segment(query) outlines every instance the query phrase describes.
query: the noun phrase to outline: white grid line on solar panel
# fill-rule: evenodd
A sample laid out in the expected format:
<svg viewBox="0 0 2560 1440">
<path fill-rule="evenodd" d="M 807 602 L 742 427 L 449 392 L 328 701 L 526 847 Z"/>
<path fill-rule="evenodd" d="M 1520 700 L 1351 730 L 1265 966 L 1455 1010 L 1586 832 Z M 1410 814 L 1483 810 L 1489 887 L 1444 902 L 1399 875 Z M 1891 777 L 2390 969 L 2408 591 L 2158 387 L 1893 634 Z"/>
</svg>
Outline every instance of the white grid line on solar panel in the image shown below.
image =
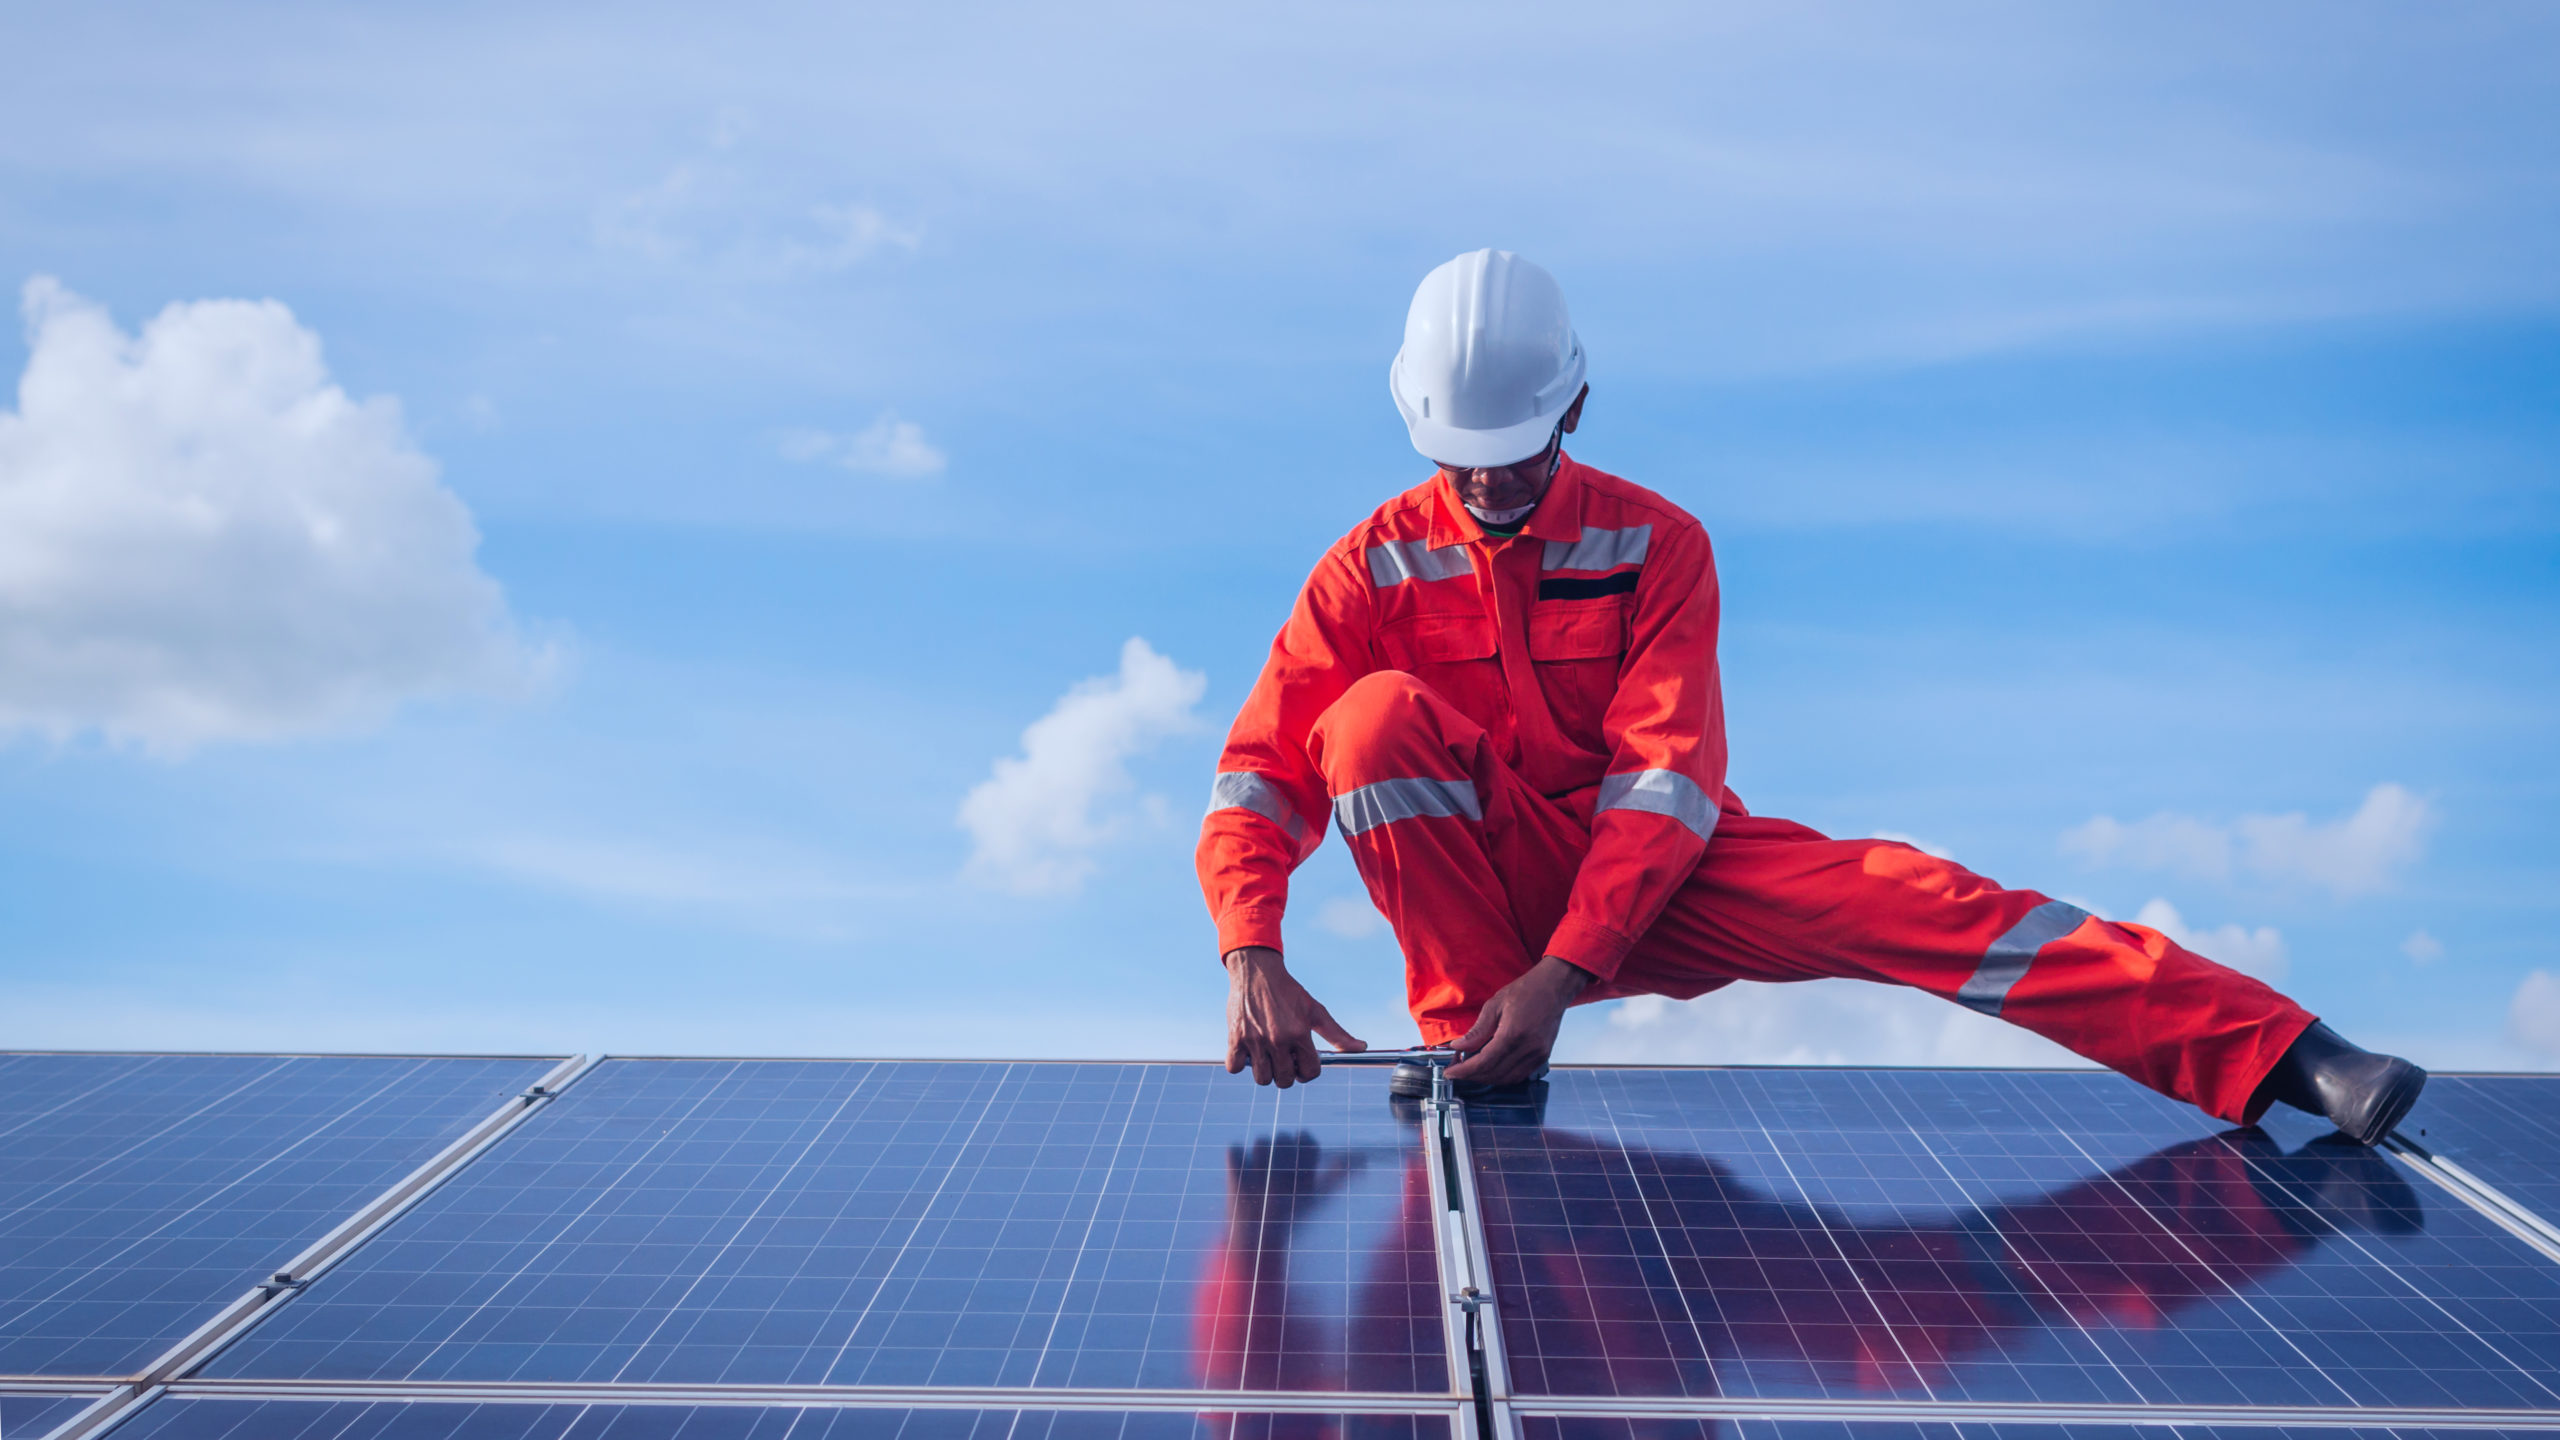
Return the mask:
<svg viewBox="0 0 2560 1440">
<path fill-rule="evenodd" d="M 2399 1133 L 2486 1181 L 2549 1228 L 2560 1228 L 2560 1076 L 2480 1075 L 2435 1075 Z"/>
<path fill-rule="evenodd" d="M 32 1394 L 0 1392 L 0 1440 L 13 1440 L 17 1437 L 43 1435 L 91 1404 L 98 1397 L 61 1394 Z"/>
<path fill-rule="evenodd" d="M 217 1375 L 962 1383 L 1195 1385 L 1204 1366 L 1218 1388 L 1400 1388 L 1445 1393 L 1427 1233 L 1398 1239 L 1401 1182 L 1376 1159 L 1410 1155 L 1377 1086 L 1318 1086 L 1284 1099 L 1201 1067 L 1004 1066 L 611 1062 L 212 1365 Z M 1327 1188 L 1285 1216 L 1252 1216 L 1253 1243 L 1235 1244 L 1231 1173 L 1255 1165 Z M 1241 1349 L 1187 1333 L 1230 1317 L 1198 1314 L 1215 1266 L 1241 1267 L 1257 1304 Z M 1384 1278 L 1352 1275 L 1354 1249 L 1385 1252 Z M 1085 1229 L 1096 1273 L 1079 1277 L 1066 1239 Z M 1108 1141 L 1134 1115 L 1134 1158 L 1115 1164 Z M 1257 1365 L 1282 1383 L 1254 1386 Z"/>
<path fill-rule="evenodd" d="M 16 1111 L 0 1152 L 0 1373 L 126 1374 L 409 1170 L 545 1066 L 542 1062 L 420 1059 L 15 1055 L 0 1061 L 0 1103 Z"/>
<path fill-rule="evenodd" d="M 116 1429 L 119 1440 L 858 1440 L 1196 1440 L 1454 1440 L 1453 1413 L 1445 1408 L 1404 1414 L 1105 1409 L 778 1407 L 362 1401 L 221 1400 L 162 1398 Z"/>
<path fill-rule="evenodd" d="M 1559 1071 L 1543 1132 L 1478 1128 L 1491 1237 L 1512 1275 L 1498 1275 L 1518 1392 L 1817 1395 L 1875 1393 L 1972 1398 L 2159 1400 L 2251 1395 L 2285 1401 L 2540 1403 L 2560 1344 L 2560 1292 L 2542 1263 L 2464 1208 L 2419 1205 L 2391 1163 L 2362 1152 L 2334 1159 L 2251 1154 L 2203 1120 L 2112 1077 L 1729 1072 L 1575 1074 Z M 2347 1229 L 2313 1192 L 2320 1174 L 2361 1198 L 2385 1230 L 2421 1220 L 2434 1232 L 2330 1244 Z M 2395 1246 L 2402 1257 L 2384 1274 L 2372 1258 Z M 2502 1337 L 2495 1349 L 2467 1339 L 2463 1329 Z"/>
</svg>

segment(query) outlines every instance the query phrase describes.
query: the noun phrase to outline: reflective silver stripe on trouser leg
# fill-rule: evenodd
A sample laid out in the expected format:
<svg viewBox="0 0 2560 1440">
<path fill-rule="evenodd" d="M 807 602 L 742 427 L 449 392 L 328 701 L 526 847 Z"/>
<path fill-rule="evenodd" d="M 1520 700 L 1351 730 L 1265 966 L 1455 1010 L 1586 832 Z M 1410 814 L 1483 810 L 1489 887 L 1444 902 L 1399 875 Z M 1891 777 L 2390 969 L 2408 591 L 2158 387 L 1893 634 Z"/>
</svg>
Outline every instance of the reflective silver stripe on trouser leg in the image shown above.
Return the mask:
<svg viewBox="0 0 2560 1440">
<path fill-rule="evenodd" d="M 1277 825 L 1303 847 L 1307 827 L 1277 788 L 1261 774 L 1248 772 L 1218 772 L 1213 785 L 1210 813 L 1238 807 L 1259 815 Z"/>
<path fill-rule="evenodd" d="M 1673 770 L 1647 770 L 1606 775 L 1599 786 L 1593 815 L 1613 810 L 1633 810 L 1664 815 L 1679 822 L 1702 840 L 1711 839 L 1718 817 L 1718 808 L 1695 781 Z"/>
<path fill-rule="evenodd" d="M 2027 972 L 2040 950 L 2047 944 L 2072 932 L 2091 915 L 2063 901 L 2048 901 L 2031 910 L 1987 948 L 1976 970 L 1953 997 L 1958 1003 L 1995 1018 L 2000 1016 L 2007 993 Z"/>
<path fill-rule="evenodd" d="M 1380 780 L 1333 798 L 1336 821 L 1346 838 L 1394 821 L 1426 817 L 1454 817 L 1481 822 L 1481 804 L 1471 781 L 1419 778 Z"/>
</svg>

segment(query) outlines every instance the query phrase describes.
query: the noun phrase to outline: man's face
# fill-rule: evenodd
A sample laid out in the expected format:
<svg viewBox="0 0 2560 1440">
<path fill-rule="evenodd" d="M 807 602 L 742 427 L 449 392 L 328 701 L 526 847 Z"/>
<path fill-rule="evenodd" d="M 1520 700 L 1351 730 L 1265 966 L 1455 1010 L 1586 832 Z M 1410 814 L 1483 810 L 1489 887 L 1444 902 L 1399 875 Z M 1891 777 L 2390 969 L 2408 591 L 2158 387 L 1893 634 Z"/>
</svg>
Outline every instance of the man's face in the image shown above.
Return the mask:
<svg viewBox="0 0 2560 1440">
<path fill-rule="evenodd" d="M 1464 503 L 1480 511 L 1503 512 L 1534 504 L 1542 495 L 1552 476 L 1554 458 L 1561 441 L 1560 432 L 1534 455 L 1508 465 L 1493 467 L 1459 467 L 1441 463 L 1440 467 Z"/>
</svg>

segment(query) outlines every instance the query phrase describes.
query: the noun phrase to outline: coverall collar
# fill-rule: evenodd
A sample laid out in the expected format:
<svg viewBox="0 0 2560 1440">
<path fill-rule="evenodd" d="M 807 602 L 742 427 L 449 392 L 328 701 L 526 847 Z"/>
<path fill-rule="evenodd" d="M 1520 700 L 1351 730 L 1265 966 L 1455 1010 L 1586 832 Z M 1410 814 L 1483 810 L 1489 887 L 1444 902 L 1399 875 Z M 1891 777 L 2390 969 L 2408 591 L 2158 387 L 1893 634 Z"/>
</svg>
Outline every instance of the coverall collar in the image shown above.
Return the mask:
<svg viewBox="0 0 2560 1440">
<path fill-rule="evenodd" d="M 1579 464 L 1566 454 L 1544 495 L 1521 527 L 1521 536 L 1572 543 L 1582 537 L 1581 515 L 1583 490 Z M 1435 471 L 1429 544 L 1436 548 L 1479 541 L 1486 538 L 1481 524 L 1465 507 L 1444 472 Z"/>
</svg>

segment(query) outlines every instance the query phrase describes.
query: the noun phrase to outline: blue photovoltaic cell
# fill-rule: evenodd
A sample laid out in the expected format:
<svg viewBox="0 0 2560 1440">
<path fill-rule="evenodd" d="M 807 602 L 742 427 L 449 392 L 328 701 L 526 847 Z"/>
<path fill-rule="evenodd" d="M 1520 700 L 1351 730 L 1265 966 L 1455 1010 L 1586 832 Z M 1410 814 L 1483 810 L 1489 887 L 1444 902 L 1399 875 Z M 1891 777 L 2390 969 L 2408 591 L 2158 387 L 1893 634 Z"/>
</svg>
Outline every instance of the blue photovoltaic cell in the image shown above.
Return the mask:
<svg viewBox="0 0 2560 1440">
<path fill-rule="evenodd" d="M 2378 1153 L 2314 1139 L 2327 1129 L 2289 1111 L 2264 1130 L 2234 1130 L 2107 1073 L 1797 1070 L 1557 1071 L 1542 1127 L 1481 1113 L 1471 1126 L 1514 1394 L 1817 1397 L 2042 1402 L 2560 1407 L 2560 1269 Z"/>
<path fill-rule="evenodd" d="M 1449 1393 L 1427 1189 L 1415 1121 L 1392 1110 L 1381 1073 L 1336 1074 L 1284 1093 L 1203 1065 L 618 1060 L 599 1067 L 524 1127 L 216 1360 L 208 1374 L 263 1378 L 1194 1388 Z"/>
<path fill-rule="evenodd" d="M 1521 1440 L 2552 1440 L 2553 1430 L 2383 1430 L 2379 1427 L 2295 1427 L 2240 1425 L 1934 1425 L 1898 1420 L 1669 1420 L 1665 1417 L 1617 1417 L 1613 1414 L 1573 1414 L 1570 1418 L 1528 1413 L 1521 1420 Z"/>
<path fill-rule="evenodd" d="M 1208 1414 L 1185 1411 L 1049 1411 L 491 1404 L 190 1399 L 159 1399 L 115 1432 L 119 1440 L 1453 1440 L 1448 1415 Z"/>
<path fill-rule="evenodd" d="M 119 1375 L 132 1373 L 552 1068 L 551 1061 L 470 1059 L 0 1054 L 0 1375 Z"/>
<path fill-rule="evenodd" d="M 0 1440 L 28 1440 L 43 1435 L 93 1403 L 95 1397 L 36 1394 L 0 1393 Z"/>
<path fill-rule="evenodd" d="M 2420 1102 L 2399 1128 L 2399 1133 L 2476 1175 L 2547 1222 L 2560 1227 L 2560 1076 L 2489 1076 L 2440 1074 L 2432 1076 Z"/>
</svg>

